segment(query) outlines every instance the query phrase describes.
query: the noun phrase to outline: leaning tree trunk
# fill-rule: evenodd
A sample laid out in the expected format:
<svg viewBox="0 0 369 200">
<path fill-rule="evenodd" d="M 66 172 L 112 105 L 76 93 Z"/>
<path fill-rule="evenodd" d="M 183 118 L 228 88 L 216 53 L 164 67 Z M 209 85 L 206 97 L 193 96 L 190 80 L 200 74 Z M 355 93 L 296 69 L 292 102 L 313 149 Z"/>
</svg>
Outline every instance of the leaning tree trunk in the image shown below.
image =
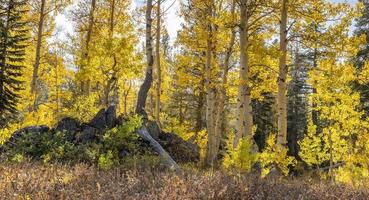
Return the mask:
<svg viewBox="0 0 369 200">
<path fill-rule="evenodd" d="M 152 35 L 152 20 L 151 16 L 153 4 L 152 6 L 152 0 L 147 0 L 146 15 L 146 48 L 147 66 L 145 79 L 139 90 L 137 103 L 136 108 L 136 113 L 144 117 L 144 123 L 142 127 L 137 131 L 140 136 L 146 141 L 150 143 L 153 148 L 160 156 L 163 162 L 168 168 L 172 170 L 178 171 L 181 169 L 178 165 L 171 157 L 155 139 L 149 133 L 146 128 L 147 114 L 145 110 L 145 106 L 147 98 L 148 93 L 151 87 L 153 78 L 152 76 L 153 68 L 153 58 Z"/>
<path fill-rule="evenodd" d="M 283 0 L 282 5 L 281 13 L 280 32 L 280 50 L 281 54 L 279 60 L 279 66 L 278 89 L 278 98 L 277 102 L 278 108 L 278 127 L 277 144 L 284 146 L 286 146 L 287 142 L 287 85 L 286 83 L 287 69 L 286 59 L 287 55 L 287 8 L 288 0 Z"/>
<path fill-rule="evenodd" d="M 146 116 L 147 115 L 145 109 L 147 97 L 152 84 L 153 78 L 153 64 L 154 58 L 153 60 L 152 33 L 152 20 L 151 16 L 152 10 L 152 0 L 147 0 L 146 17 L 146 51 L 147 65 L 145 77 L 144 81 L 140 88 L 138 93 L 138 97 L 136 107 L 136 113 Z"/>
</svg>

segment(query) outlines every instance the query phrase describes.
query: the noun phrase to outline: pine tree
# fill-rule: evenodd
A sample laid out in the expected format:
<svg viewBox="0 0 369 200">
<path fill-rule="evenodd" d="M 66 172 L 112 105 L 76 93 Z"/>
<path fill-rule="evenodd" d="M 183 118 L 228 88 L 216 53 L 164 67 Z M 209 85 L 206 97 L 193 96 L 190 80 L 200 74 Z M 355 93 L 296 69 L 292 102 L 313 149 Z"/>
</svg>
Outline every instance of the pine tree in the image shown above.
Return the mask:
<svg viewBox="0 0 369 200">
<path fill-rule="evenodd" d="M 1 50 L 0 59 L 0 127 L 5 127 L 16 115 L 17 111 L 16 107 L 19 99 L 18 91 L 21 91 L 21 82 L 19 78 L 21 75 L 22 63 L 24 59 L 26 46 L 25 42 L 27 39 L 27 24 L 23 17 L 27 11 L 26 8 L 26 0 L 1 0 L 0 3 L 0 52 Z"/>
<path fill-rule="evenodd" d="M 362 11 L 362 15 L 361 17 L 357 19 L 355 34 L 358 36 L 363 35 L 365 36 L 367 42 L 360 48 L 355 59 L 355 66 L 358 72 L 362 71 L 363 67 L 364 67 L 365 63 L 369 61 L 369 1 L 367 0 L 360 0 L 364 7 Z M 369 114 L 369 98 L 368 85 L 366 84 L 362 84 L 355 82 L 354 85 L 356 91 L 360 92 L 361 96 L 361 106 L 365 111 L 367 117 Z"/>
<path fill-rule="evenodd" d="M 276 99 L 275 97 L 272 93 L 268 92 L 261 95 L 263 96 L 262 100 L 258 99 L 254 99 L 252 103 L 252 107 L 254 108 L 253 113 L 253 119 L 255 124 L 257 128 L 255 132 L 254 138 L 255 142 L 258 146 L 258 149 L 261 151 L 265 149 L 266 145 L 266 141 L 270 134 L 276 133 L 277 129 L 275 121 L 276 111 L 275 107 Z"/>
<path fill-rule="evenodd" d="M 365 35 L 367 42 L 359 51 L 356 58 L 355 63 L 357 69 L 361 69 L 363 67 L 364 63 L 368 61 L 369 59 L 369 11 L 369 1 L 367 0 L 358 0 L 362 3 L 363 3 L 364 8 L 362 11 L 362 15 L 361 17 L 357 19 L 355 35 Z"/>
<path fill-rule="evenodd" d="M 308 77 L 309 65 L 308 60 L 305 55 L 299 52 L 300 47 L 296 45 L 296 51 L 293 60 L 293 64 L 290 71 L 291 80 L 289 84 L 288 91 L 288 130 L 287 137 L 289 150 L 289 154 L 298 157 L 299 146 L 298 145 L 298 139 L 302 138 L 307 132 L 308 114 L 308 95 L 311 90 L 307 82 Z"/>
</svg>

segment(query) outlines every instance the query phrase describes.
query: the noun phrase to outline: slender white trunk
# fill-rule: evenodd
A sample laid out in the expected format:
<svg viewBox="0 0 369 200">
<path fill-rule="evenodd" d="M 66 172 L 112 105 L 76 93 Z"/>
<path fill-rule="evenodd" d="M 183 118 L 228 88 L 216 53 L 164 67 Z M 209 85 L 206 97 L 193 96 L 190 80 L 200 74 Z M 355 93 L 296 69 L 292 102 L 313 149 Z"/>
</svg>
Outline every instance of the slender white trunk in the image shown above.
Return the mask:
<svg viewBox="0 0 369 200">
<path fill-rule="evenodd" d="M 91 6 L 89 16 L 89 20 L 86 38 L 85 45 L 86 45 L 84 50 L 83 53 L 83 63 L 81 66 L 81 71 L 84 72 L 85 68 L 88 67 L 89 67 L 90 61 L 89 51 L 89 47 L 91 40 L 94 22 L 94 17 L 96 6 L 96 0 L 92 0 L 91 2 Z M 83 94 L 85 95 L 89 95 L 90 89 L 90 82 L 89 78 L 85 78 L 86 74 L 85 73 L 82 77 L 81 84 L 81 89 Z"/>
<path fill-rule="evenodd" d="M 222 86 L 220 87 L 219 98 L 217 98 L 218 102 L 217 107 L 216 117 L 215 124 L 216 145 L 217 147 L 215 148 L 219 149 L 221 137 L 222 135 L 222 124 L 225 117 L 225 108 L 227 93 L 228 76 L 230 59 L 233 52 L 234 45 L 235 43 L 236 33 L 235 28 L 232 28 L 230 41 L 229 42 L 228 47 L 225 53 L 225 56 L 223 64 L 222 63 L 223 69 Z M 233 1 L 232 7 L 231 11 L 233 17 L 234 16 L 235 8 L 235 1 Z"/>
<path fill-rule="evenodd" d="M 60 103 L 59 96 L 59 75 L 58 68 L 59 70 L 58 65 L 58 57 L 59 56 L 55 55 L 55 87 L 56 97 L 55 101 L 56 105 L 56 114 L 58 120 L 59 118 L 60 108 L 59 101 Z"/>
<path fill-rule="evenodd" d="M 216 98 L 214 84 L 212 81 L 212 73 L 213 41 L 213 23 L 209 20 L 207 27 L 208 34 L 207 43 L 206 57 L 205 76 L 206 101 L 206 122 L 208 135 L 208 139 L 206 155 L 205 160 L 205 165 L 210 166 L 214 166 L 216 161 L 217 153 L 216 141 L 217 141 L 215 130 L 215 112 L 216 112 L 215 108 Z M 213 13 L 212 7 L 213 3 L 212 0 L 208 9 L 208 15 L 212 17 Z"/>
<path fill-rule="evenodd" d="M 157 82 L 156 93 L 155 112 L 155 118 L 156 122 L 161 129 L 160 115 L 161 105 L 161 82 L 162 82 L 161 78 L 161 74 L 160 55 L 160 44 L 161 32 L 160 34 L 161 26 L 161 0 L 158 0 L 157 5 L 157 15 L 156 40 L 156 68 Z"/>
<path fill-rule="evenodd" d="M 241 0 L 240 5 L 241 14 L 240 29 L 240 76 L 239 74 L 240 83 L 238 93 L 238 97 L 237 101 L 238 105 L 237 110 L 238 108 L 238 119 L 237 132 L 235 136 L 234 143 L 235 148 L 238 144 L 239 140 L 243 137 L 251 137 L 252 135 L 253 121 L 251 101 L 251 89 L 249 85 L 249 69 L 248 38 L 248 21 L 247 4 L 247 0 Z"/>
<path fill-rule="evenodd" d="M 146 52 L 147 66 L 146 70 L 145 79 L 139 90 L 137 100 L 136 109 L 136 113 L 145 116 L 143 117 L 147 117 L 147 114 L 145 110 L 147 97 L 152 84 L 153 76 L 153 63 L 154 59 L 153 55 L 152 38 L 152 17 L 151 17 L 153 4 L 152 0 L 147 0 L 146 17 Z"/>
<path fill-rule="evenodd" d="M 287 85 L 286 81 L 288 68 L 286 63 L 287 53 L 287 18 L 288 0 L 283 0 L 282 3 L 281 15 L 280 30 L 280 52 L 281 54 L 279 60 L 279 66 L 278 89 L 278 96 L 277 100 L 278 108 L 278 127 L 277 144 L 284 146 L 288 145 L 287 144 Z"/>
<path fill-rule="evenodd" d="M 111 68 L 113 72 L 112 76 L 107 78 L 104 90 L 104 98 L 103 103 L 105 107 L 108 107 L 112 102 L 116 106 L 118 106 L 118 91 L 117 76 L 118 70 L 116 69 L 117 63 L 118 65 L 115 53 L 113 47 L 114 24 L 115 23 L 114 19 L 115 9 L 115 0 L 112 0 L 110 6 L 110 17 L 109 22 L 110 20 L 109 29 L 109 39 L 110 41 L 109 46 L 109 50 L 112 55 L 111 56 L 113 60 L 113 63 Z M 113 90 L 113 98 L 110 98 L 110 94 Z"/>
</svg>

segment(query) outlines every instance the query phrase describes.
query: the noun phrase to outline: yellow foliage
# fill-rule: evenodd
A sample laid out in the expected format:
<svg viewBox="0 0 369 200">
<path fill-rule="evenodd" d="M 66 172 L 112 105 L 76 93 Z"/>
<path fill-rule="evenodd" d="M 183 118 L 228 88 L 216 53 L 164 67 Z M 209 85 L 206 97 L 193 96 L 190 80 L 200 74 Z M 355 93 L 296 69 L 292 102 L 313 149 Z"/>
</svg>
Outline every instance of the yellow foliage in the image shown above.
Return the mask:
<svg viewBox="0 0 369 200">
<path fill-rule="evenodd" d="M 71 109 L 65 110 L 65 115 L 74 117 L 75 118 L 81 121 L 86 122 L 93 118 L 95 114 L 99 111 L 99 106 L 97 106 L 98 97 L 98 93 L 94 93 L 87 96 L 81 96 L 77 97 L 74 104 L 73 104 Z"/>
<path fill-rule="evenodd" d="M 10 124 L 9 126 L 5 128 L 0 130 L 0 145 L 2 145 L 7 139 L 11 137 L 11 136 L 16 130 L 20 128 L 21 127 L 17 124 Z"/>
<path fill-rule="evenodd" d="M 254 144 L 252 139 L 246 138 L 241 139 L 236 148 L 233 147 L 234 138 L 234 134 L 228 134 L 230 135 L 227 141 L 227 151 L 224 157 L 222 165 L 227 169 L 230 169 L 235 168 L 245 172 L 250 172 L 254 164 L 257 162 L 259 155 L 258 153 L 254 151 Z"/>
<path fill-rule="evenodd" d="M 284 175 L 288 175 L 289 171 L 289 167 L 291 167 L 295 166 L 297 162 L 295 158 L 287 155 L 288 149 L 284 147 L 277 145 L 275 141 L 275 134 L 270 134 L 266 142 L 266 146 L 263 152 L 260 154 L 259 159 L 262 169 L 262 177 L 264 177 L 269 173 L 271 169 L 276 168 L 280 170 Z"/>
<path fill-rule="evenodd" d="M 328 159 L 327 147 L 321 144 L 323 144 L 322 137 L 318 136 L 316 130 L 317 126 L 313 124 L 311 117 L 312 116 L 309 116 L 308 123 L 308 128 L 307 135 L 302 139 L 304 140 L 299 141 L 300 149 L 299 155 L 302 159 L 306 163 L 310 166 L 315 166 L 319 165 Z"/>
</svg>

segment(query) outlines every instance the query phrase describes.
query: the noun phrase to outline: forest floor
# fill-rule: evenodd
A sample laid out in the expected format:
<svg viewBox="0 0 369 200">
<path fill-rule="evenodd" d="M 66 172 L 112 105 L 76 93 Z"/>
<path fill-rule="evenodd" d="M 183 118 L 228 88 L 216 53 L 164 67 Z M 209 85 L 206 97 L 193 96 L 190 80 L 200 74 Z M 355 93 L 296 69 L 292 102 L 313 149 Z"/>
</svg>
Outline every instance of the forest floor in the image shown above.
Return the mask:
<svg viewBox="0 0 369 200">
<path fill-rule="evenodd" d="M 80 164 L 75 165 L 45 164 L 27 162 L 20 164 L 0 164 L 0 199 L 113 199 L 163 199 L 167 200 L 176 199 L 287 199 L 369 199 L 369 189 L 356 189 L 349 186 L 339 185 L 333 185 L 323 181 L 291 178 L 261 179 L 248 175 L 235 174 L 231 175 L 220 171 L 207 172 L 191 169 L 185 170 L 179 174 L 158 169 L 143 169 L 129 170 L 122 168 L 117 168 L 107 171 L 103 171 L 91 166 Z"/>
</svg>

